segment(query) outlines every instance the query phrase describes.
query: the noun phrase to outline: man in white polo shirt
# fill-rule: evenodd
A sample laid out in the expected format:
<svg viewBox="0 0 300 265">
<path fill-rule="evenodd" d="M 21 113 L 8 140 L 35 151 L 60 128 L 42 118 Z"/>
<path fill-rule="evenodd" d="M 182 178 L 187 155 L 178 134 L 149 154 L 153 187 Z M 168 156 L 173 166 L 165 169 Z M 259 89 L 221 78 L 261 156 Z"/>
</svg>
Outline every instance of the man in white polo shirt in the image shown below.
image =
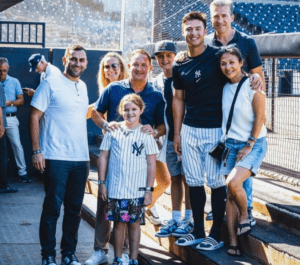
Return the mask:
<svg viewBox="0 0 300 265">
<path fill-rule="evenodd" d="M 57 220 L 59 216 L 62 203 L 64 203 L 64 212 L 63 229 L 61 245 L 62 265 L 80 265 L 75 255 L 80 221 L 80 212 L 83 200 L 85 186 L 89 171 L 89 160 L 86 121 L 86 115 L 88 108 L 88 98 L 86 84 L 79 78 L 85 70 L 88 62 L 84 48 L 78 45 L 67 47 L 63 61 L 65 69 L 62 74 L 47 78 L 40 85 L 35 93 L 31 102 L 32 109 L 30 119 L 30 130 L 33 154 L 32 159 L 33 165 L 37 170 L 44 171 L 46 195 L 44 201 L 40 224 L 40 241 L 42 249 L 42 265 L 55 265 L 56 245 L 56 240 L 55 236 Z"/>
</svg>

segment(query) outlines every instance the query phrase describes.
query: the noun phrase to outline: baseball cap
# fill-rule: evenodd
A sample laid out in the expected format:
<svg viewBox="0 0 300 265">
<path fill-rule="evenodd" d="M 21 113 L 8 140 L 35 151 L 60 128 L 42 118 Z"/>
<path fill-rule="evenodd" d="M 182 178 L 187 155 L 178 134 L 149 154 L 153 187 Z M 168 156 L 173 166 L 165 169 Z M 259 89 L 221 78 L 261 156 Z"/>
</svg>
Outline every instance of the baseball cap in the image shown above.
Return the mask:
<svg viewBox="0 0 300 265">
<path fill-rule="evenodd" d="M 30 72 L 36 71 L 35 70 L 36 68 L 39 63 L 43 57 L 43 55 L 39 54 L 33 54 L 28 60 L 30 67 L 29 73 Z"/>
<path fill-rule="evenodd" d="M 164 41 L 160 41 L 155 44 L 155 50 L 153 54 L 152 55 L 152 59 L 154 59 L 156 54 L 162 52 L 172 52 L 176 54 L 177 54 L 177 46 L 175 42 L 171 41 L 163 40 Z"/>
</svg>

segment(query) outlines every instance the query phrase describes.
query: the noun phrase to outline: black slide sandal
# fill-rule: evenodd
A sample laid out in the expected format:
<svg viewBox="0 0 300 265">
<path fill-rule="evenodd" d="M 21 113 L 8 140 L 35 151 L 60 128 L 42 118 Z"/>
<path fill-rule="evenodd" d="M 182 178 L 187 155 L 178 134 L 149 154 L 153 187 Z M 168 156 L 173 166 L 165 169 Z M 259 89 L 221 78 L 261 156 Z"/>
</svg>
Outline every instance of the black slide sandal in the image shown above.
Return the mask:
<svg viewBox="0 0 300 265">
<path fill-rule="evenodd" d="M 236 256 L 237 257 L 242 256 L 241 252 L 238 246 L 229 246 L 229 248 L 227 254 L 231 256 Z M 235 254 L 230 253 L 229 250 L 234 250 L 235 252 Z"/>
<path fill-rule="evenodd" d="M 238 224 L 238 229 L 237 234 L 238 236 L 245 235 L 249 234 L 251 230 L 251 226 L 250 221 L 248 223 L 240 224 Z M 241 233 L 241 231 L 245 228 L 249 228 L 249 229 Z"/>
</svg>

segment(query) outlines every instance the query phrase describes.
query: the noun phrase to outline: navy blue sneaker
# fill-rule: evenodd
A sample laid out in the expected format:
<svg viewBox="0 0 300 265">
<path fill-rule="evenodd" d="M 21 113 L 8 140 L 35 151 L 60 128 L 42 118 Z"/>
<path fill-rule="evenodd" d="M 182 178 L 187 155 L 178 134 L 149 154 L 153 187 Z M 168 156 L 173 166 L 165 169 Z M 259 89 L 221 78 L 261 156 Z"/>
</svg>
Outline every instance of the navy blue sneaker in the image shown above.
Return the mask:
<svg viewBox="0 0 300 265">
<path fill-rule="evenodd" d="M 165 225 L 160 229 L 161 230 L 154 235 L 157 237 L 162 237 L 162 238 L 171 236 L 174 231 L 175 231 L 177 227 L 177 223 L 176 221 L 172 219 L 172 220 L 167 221 Z"/>
<path fill-rule="evenodd" d="M 122 259 L 117 257 L 115 257 L 113 261 L 112 265 L 122 265 L 123 263 Z"/>
<path fill-rule="evenodd" d="M 67 255 L 62 257 L 61 265 L 81 265 L 81 263 L 80 263 L 75 255 L 76 254 L 70 253 L 72 254 L 67 254 Z"/>
<path fill-rule="evenodd" d="M 55 257 L 51 256 L 48 256 L 42 259 L 42 265 L 57 265 L 56 260 L 55 262 Z"/>
<path fill-rule="evenodd" d="M 187 220 L 181 220 L 183 221 L 179 222 L 177 227 L 173 233 L 171 234 L 174 236 L 179 237 L 183 237 L 189 234 L 193 231 L 194 227 L 194 224 L 191 222 Z"/>
</svg>

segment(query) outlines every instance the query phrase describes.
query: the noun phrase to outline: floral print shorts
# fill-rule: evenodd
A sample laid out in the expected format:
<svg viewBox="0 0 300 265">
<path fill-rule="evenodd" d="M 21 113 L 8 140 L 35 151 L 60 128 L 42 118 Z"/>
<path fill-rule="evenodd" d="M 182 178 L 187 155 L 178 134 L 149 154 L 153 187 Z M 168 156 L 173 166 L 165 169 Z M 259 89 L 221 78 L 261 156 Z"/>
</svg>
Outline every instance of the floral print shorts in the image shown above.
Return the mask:
<svg viewBox="0 0 300 265">
<path fill-rule="evenodd" d="M 107 209 L 106 220 L 120 222 L 126 222 L 133 223 L 137 221 L 142 216 L 144 212 L 144 208 L 143 204 L 144 200 L 144 197 L 140 198 L 130 199 L 118 199 L 108 198 L 108 204 Z"/>
</svg>

